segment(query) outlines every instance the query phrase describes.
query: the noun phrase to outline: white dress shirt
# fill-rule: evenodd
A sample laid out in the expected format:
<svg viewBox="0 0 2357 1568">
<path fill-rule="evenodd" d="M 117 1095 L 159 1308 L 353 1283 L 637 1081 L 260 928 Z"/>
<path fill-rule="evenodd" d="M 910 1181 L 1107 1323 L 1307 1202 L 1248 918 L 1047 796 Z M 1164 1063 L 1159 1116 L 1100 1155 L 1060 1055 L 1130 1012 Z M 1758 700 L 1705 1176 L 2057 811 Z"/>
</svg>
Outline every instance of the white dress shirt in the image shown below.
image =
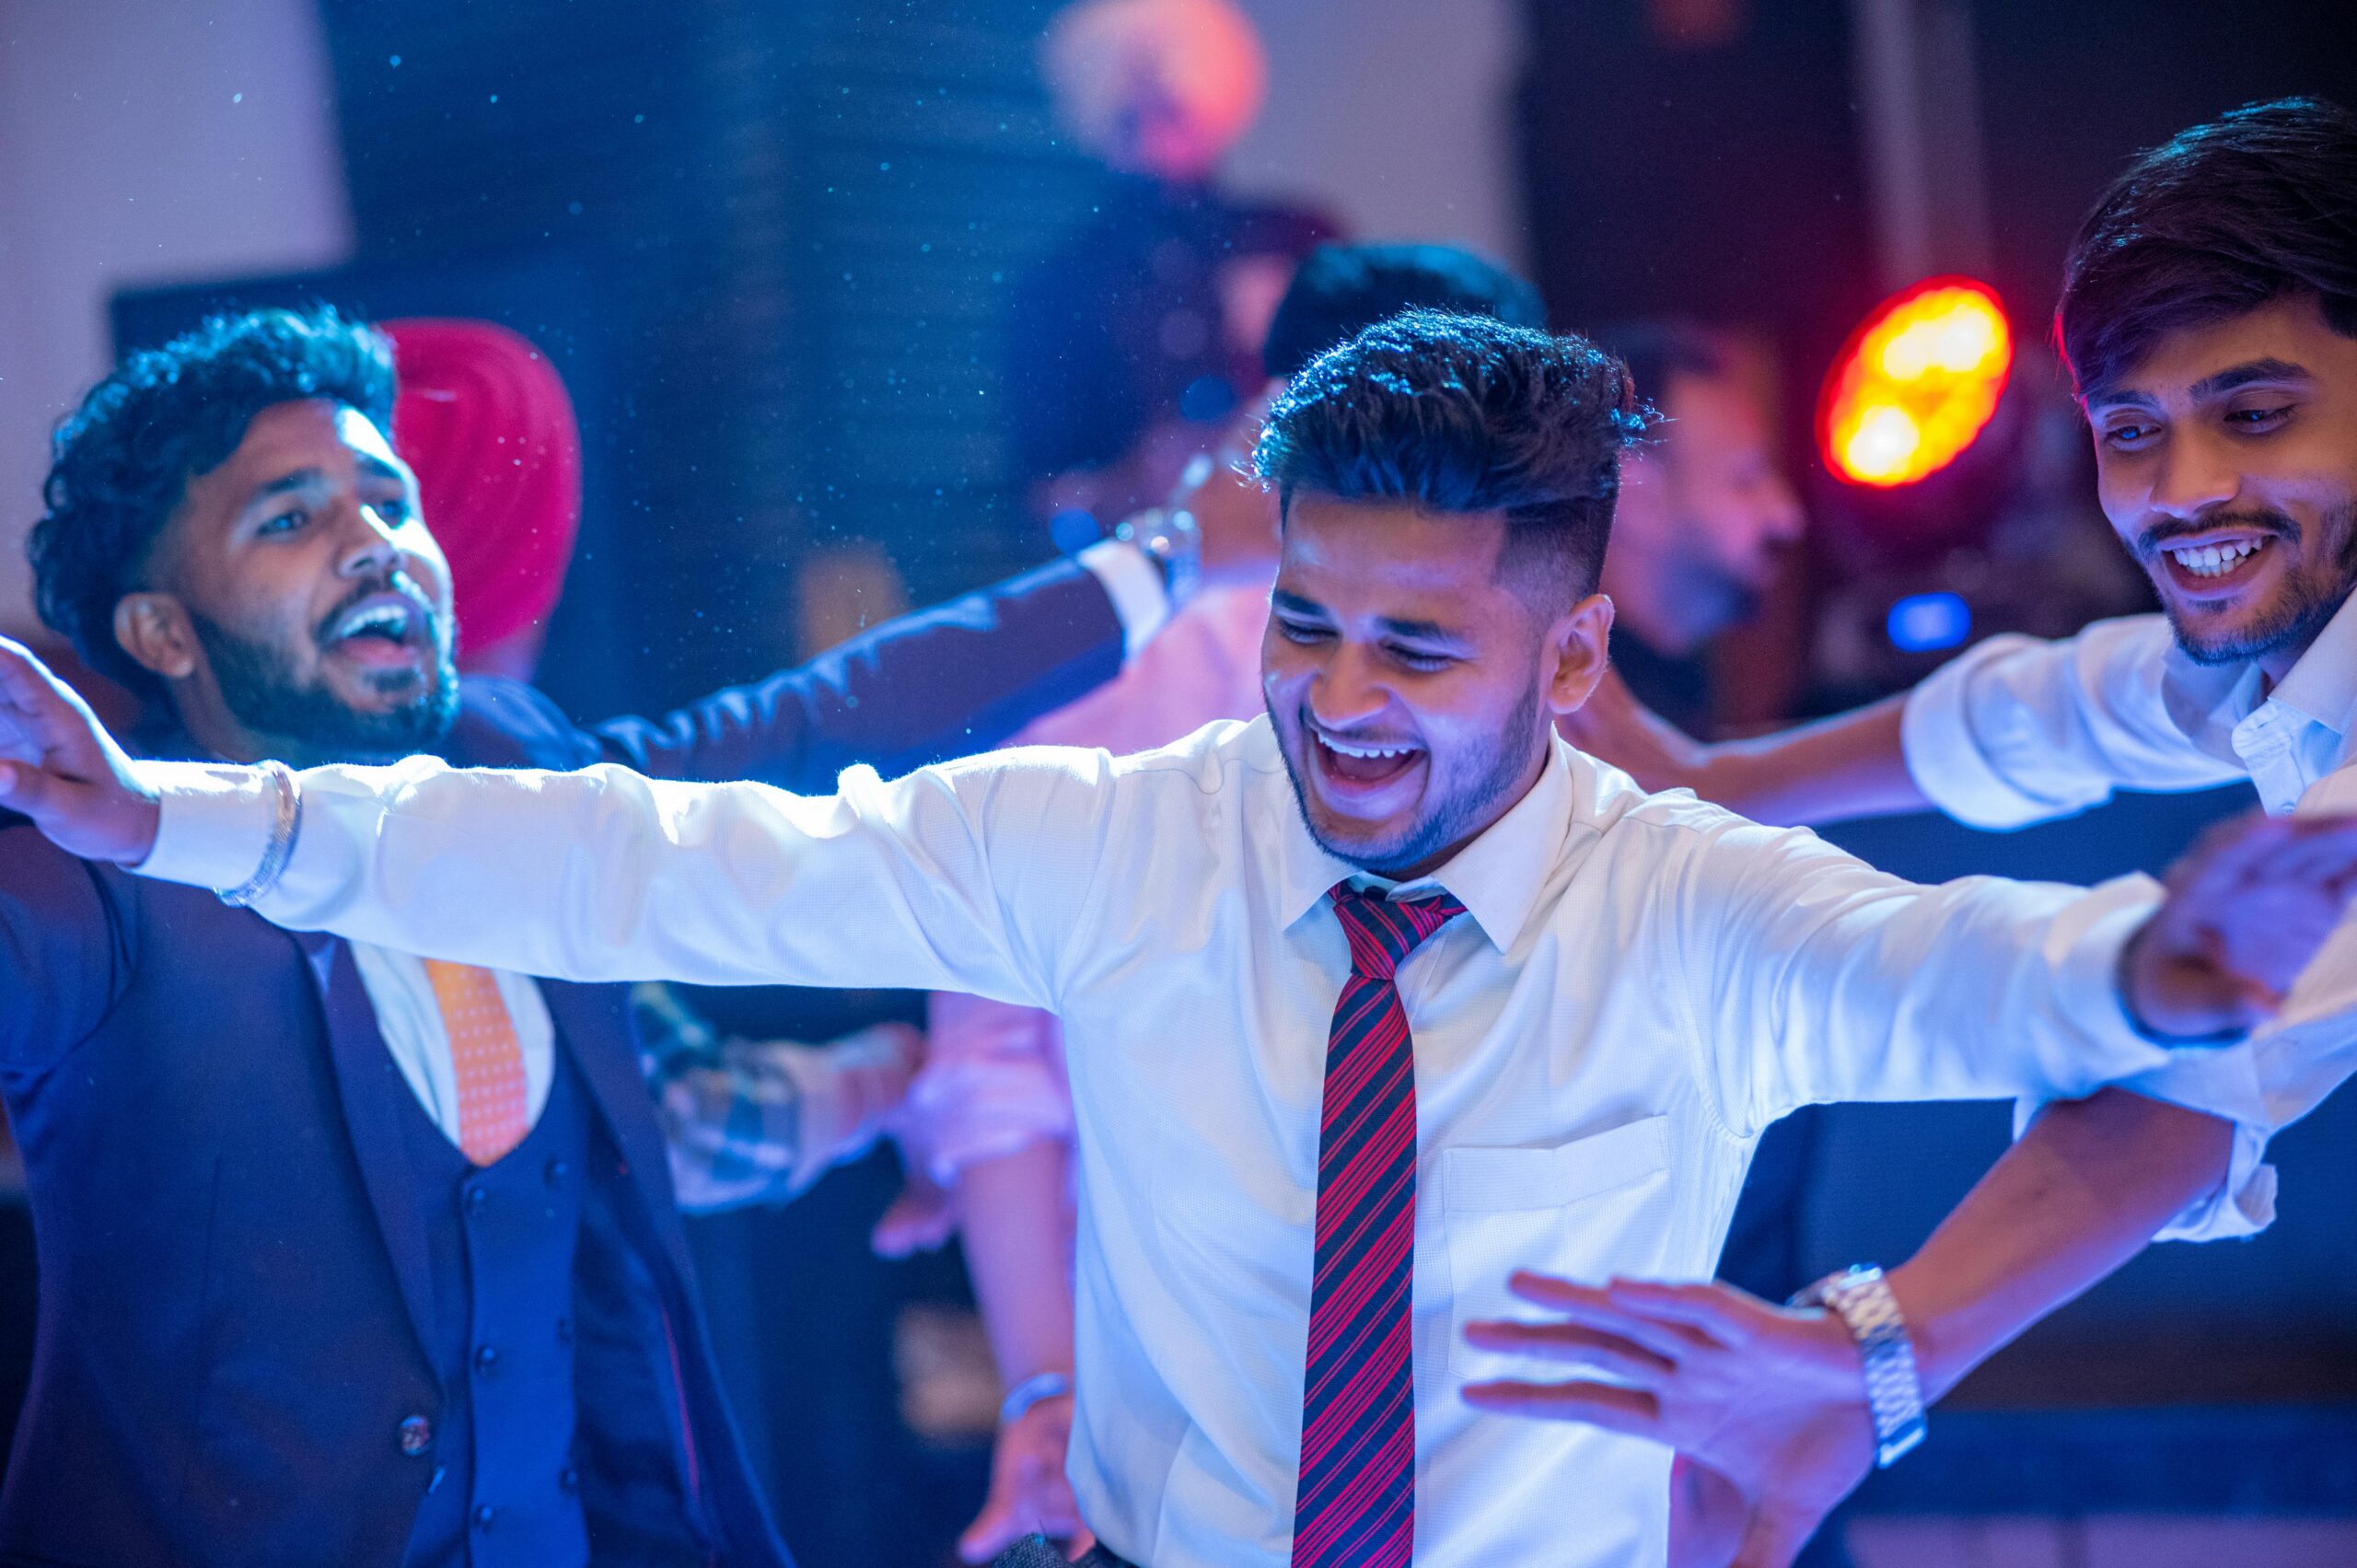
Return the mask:
<svg viewBox="0 0 2357 1568">
<path fill-rule="evenodd" d="M 1944 812 L 1971 825 L 2002 830 L 2067 815 L 2106 801 L 2116 788 L 2171 792 L 2249 780 L 2269 814 L 2357 810 L 2357 770 L 2350 767 L 2357 708 L 2357 597 L 2351 597 L 2271 691 L 2256 663 L 2204 666 L 2186 656 L 2160 614 L 2096 621 L 2071 639 L 2050 642 L 2010 635 L 1989 638 L 1942 668 L 1910 694 L 1902 721 L 1906 763 L 1918 786 Z M 2133 1085 L 2172 1098 L 2212 1098 L 2231 1093 L 2230 1078 L 2247 1078 L 2257 1108 L 2240 1111 L 2233 1172 L 2222 1191 L 2185 1214 L 2163 1235 L 2189 1240 L 2248 1235 L 2272 1222 L 2276 1173 L 2262 1163 L 2268 1136 L 2310 1111 L 2357 1068 L 2357 921 L 2335 933 L 2292 991 L 2281 1014 L 2234 1051 L 2179 1062 L 2159 1078 Z"/>
<path fill-rule="evenodd" d="M 1266 719 L 1213 726 L 1167 749 L 1132 757 L 1038 748 L 925 769 L 888 784 L 854 768 L 832 797 L 649 781 L 613 766 L 564 774 L 453 771 L 434 761 L 305 773 L 302 829 L 286 875 L 256 906 L 283 923 L 560 977 L 962 989 L 1059 1011 L 1067 1022 L 1082 1196 L 1076 1281 L 1079 1396 L 1070 1468 L 1086 1518 L 1113 1551 L 1153 1568 L 1274 1568 L 1288 1558 L 1298 1453 L 1325 1043 L 1350 957 L 1326 893 L 1353 872 L 1309 839 Z M 1513 1312 L 1504 1280 L 1518 1266 L 1573 1276 L 1708 1277 L 1759 1131 L 1804 1101 L 2076 1095 L 2168 1059 L 2131 1029 L 2114 988 L 2120 947 L 2156 898 L 2142 877 L 2091 890 L 1975 877 L 1926 889 L 1878 873 L 1803 830 L 1764 829 L 1681 794 L 1645 796 L 1624 775 L 1556 743 L 1538 785 L 1433 877 L 1469 909 L 1405 961 L 1397 979 L 1415 1041 L 1420 1148 L 1413 1294 L 1420 1565 L 1627 1568 L 1665 1560 L 1668 1452 L 1592 1428 L 1476 1413 L 1457 1397 L 1467 1379 L 1536 1368 L 1465 1344 L 1468 1320 Z M 216 888 L 243 881 L 260 861 L 275 796 L 257 773 L 144 764 L 164 800 L 149 875 Z"/>
</svg>

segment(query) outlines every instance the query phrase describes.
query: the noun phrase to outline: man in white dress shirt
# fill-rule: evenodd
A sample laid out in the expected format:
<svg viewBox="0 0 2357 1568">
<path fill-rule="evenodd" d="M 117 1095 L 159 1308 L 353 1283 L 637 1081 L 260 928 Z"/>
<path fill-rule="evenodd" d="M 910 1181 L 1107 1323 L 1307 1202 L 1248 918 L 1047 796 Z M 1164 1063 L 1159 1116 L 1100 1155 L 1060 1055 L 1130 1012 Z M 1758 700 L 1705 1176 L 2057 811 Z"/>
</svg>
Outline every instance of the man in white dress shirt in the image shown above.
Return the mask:
<svg viewBox="0 0 2357 1568">
<path fill-rule="evenodd" d="M 2168 1063 L 2167 1042 L 2247 1028 L 2344 907 L 2357 864 L 2357 828 L 2340 821 L 2247 825 L 2188 862 L 2170 898 L 2142 877 L 2087 890 L 1983 878 L 1922 889 L 1880 874 L 1804 832 L 1762 828 L 1683 796 L 1652 796 L 1551 737 L 1603 669 L 1611 606 L 1594 592 L 1624 446 L 1645 422 L 1619 364 L 1583 342 L 1466 318 L 1408 313 L 1322 356 L 1279 400 L 1259 453 L 1286 523 L 1263 660 L 1268 713 L 1132 759 L 1051 749 L 996 754 L 883 782 L 853 769 L 831 797 L 655 782 L 612 767 L 565 774 L 452 771 L 435 761 L 306 772 L 128 762 L 25 655 L 0 649 L 0 797 L 71 849 L 199 887 L 238 887 L 275 921 L 539 974 L 954 988 L 1058 1010 L 1070 1030 L 1080 1185 L 1074 1488 L 1102 1551 L 1150 1568 L 1659 1564 L 1666 1552 L 1668 1453 L 1589 1426 L 1498 1420 L 1460 1399 L 1464 1384 L 1516 1367 L 1463 1335 L 1505 1305 L 1510 1270 L 1708 1275 L 1759 1130 L 1805 1100 L 2075 1095 Z"/>
<path fill-rule="evenodd" d="M 2011 829 L 2099 805 L 2117 789 L 2189 790 L 2247 779 L 2271 816 L 2350 809 L 2357 796 L 2357 246 L 2345 215 L 2357 206 L 2357 116 L 2314 99 L 2251 106 L 2184 133 L 2134 160 L 2093 208 L 2068 258 L 2057 324 L 2094 436 L 2101 503 L 2123 542 L 2148 573 L 2164 612 L 2100 621 L 2059 643 L 2000 635 L 1973 647 L 1902 697 L 1762 741 L 1699 748 L 1608 689 L 1570 722 L 1576 739 L 1658 788 L 1683 785 L 1766 820 L 1809 821 L 1931 807 L 1982 829 Z M 2273 1218 L 2274 1172 L 2259 1164 L 2269 1134 L 2305 1116 L 2357 1068 L 2357 926 L 2336 934 L 2277 1014 L 2208 1073 L 2239 1056 L 2261 1095 L 2262 1114 L 2229 1130 L 2174 1105 L 2115 1090 L 2043 1116 L 1890 1284 L 1906 1313 L 1927 1391 L 1942 1393 L 1997 1348 L 2162 1236 L 2195 1239 L 2250 1235 Z M 1630 1375 L 1628 1333 L 1696 1353 L 1638 1368 L 1642 1400 L 1574 1383 L 1500 1394 L 1504 1408 L 1609 1423 L 1668 1440 L 1743 1482 L 1702 1509 L 1748 1523 L 1744 1568 L 1778 1568 L 1875 1459 L 1865 1391 L 1838 1366 L 1839 1330 L 1718 1290 L 1583 1292 L 1533 1280 L 1527 1287 L 1568 1314 L 1555 1354 L 1575 1361 L 1593 1352 Z M 1660 1340 L 1664 1311 L 1739 1334 L 1746 1353 L 1719 1359 L 1709 1340 Z M 1699 1545 L 1694 1562 L 1725 1560 Z"/>
</svg>

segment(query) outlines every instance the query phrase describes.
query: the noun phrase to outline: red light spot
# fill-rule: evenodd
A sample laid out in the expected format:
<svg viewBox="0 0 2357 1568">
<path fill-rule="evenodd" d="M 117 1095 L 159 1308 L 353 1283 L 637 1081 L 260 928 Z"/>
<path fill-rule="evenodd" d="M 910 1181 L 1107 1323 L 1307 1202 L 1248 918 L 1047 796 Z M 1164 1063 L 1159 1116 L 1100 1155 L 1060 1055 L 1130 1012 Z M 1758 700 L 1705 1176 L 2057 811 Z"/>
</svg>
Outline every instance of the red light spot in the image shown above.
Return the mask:
<svg viewBox="0 0 2357 1568">
<path fill-rule="evenodd" d="M 2009 376 L 2014 347 L 2008 320 L 1993 290 L 1967 277 L 1939 277 L 1917 285 L 1879 306 L 1846 343 L 1821 397 L 1818 425 L 1821 454 L 1831 470 L 1851 482 L 1886 488 L 1914 482 L 1949 465 L 1976 439 L 1992 417 Z"/>
</svg>

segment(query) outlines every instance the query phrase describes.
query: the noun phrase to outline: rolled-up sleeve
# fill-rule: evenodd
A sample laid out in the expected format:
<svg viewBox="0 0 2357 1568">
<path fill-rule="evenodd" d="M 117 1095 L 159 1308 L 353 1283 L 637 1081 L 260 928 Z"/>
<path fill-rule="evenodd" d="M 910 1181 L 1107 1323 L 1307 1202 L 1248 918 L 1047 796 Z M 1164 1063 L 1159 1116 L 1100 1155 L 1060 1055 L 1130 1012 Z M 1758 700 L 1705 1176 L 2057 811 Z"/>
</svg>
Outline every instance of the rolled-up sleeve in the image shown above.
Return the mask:
<svg viewBox="0 0 2357 1568">
<path fill-rule="evenodd" d="M 2162 1234 L 2163 1238 L 2202 1241 L 2251 1236 L 2272 1223 L 2277 1197 L 2277 1172 L 2264 1160 L 2271 1137 L 2311 1113 L 2357 1070 L 2357 923 L 2343 922 L 2293 988 L 2278 1016 L 2260 1026 L 2244 1044 L 2224 1051 L 2181 1054 L 2163 1070 L 2124 1083 L 2131 1089 L 2230 1120 L 2236 1128 L 2230 1171 L 2223 1184 L 2177 1218 Z M 2024 1125 L 2038 1108 L 2029 1104 L 2016 1117 Z"/>
<path fill-rule="evenodd" d="M 1989 638 L 1934 672 L 1910 693 L 1903 713 L 1902 739 L 1909 772 L 1928 798 L 1945 814 L 1973 827 L 2003 830 L 2067 815 L 2101 804 L 2119 787 L 2156 791 L 2190 790 L 2231 783 L 2245 775 L 2240 765 L 2203 752 L 2170 713 L 2163 689 L 2173 638 L 2164 617 L 2148 615 L 2097 621 L 2071 639 L 2049 642 L 2013 634 Z"/>
</svg>

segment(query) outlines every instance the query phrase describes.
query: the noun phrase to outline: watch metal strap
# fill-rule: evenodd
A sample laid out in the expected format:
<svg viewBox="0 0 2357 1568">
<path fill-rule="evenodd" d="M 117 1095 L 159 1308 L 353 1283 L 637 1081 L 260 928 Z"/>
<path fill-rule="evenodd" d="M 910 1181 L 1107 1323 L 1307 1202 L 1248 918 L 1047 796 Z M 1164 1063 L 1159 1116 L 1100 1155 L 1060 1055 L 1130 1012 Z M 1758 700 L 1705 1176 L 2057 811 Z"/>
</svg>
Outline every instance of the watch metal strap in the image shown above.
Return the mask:
<svg viewBox="0 0 2357 1568">
<path fill-rule="evenodd" d="M 1802 1301 L 1823 1305 L 1841 1318 L 1860 1349 L 1869 1406 L 1876 1430 L 1878 1468 L 1888 1468 L 1920 1443 L 1927 1433 L 1927 1422 L 1922 1380 L 1903 1314 L 1880 1268 L 1860 1265 L 1832 1275 L 1804 1291 Z"/>
</svg>

